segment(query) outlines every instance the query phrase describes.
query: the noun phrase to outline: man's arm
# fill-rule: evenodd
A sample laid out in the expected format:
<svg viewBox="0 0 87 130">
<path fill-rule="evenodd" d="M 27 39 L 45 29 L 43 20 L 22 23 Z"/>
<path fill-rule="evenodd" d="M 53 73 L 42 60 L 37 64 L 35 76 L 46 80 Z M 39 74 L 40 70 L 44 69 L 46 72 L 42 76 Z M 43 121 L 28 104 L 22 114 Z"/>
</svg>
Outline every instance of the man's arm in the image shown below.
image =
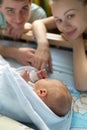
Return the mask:
<svg viewBox="0 0 87 130">
<path fill-rule="evenodd" d="M 11 58 L 15 59 L 17 52 L 18 49 L 14 47 L 4 46 L 0 46 L 0 53 L 3 57 L 7 58 Z"/>
<path fill-rule="evenodd" d="M 24 65 L 32 65 L 32 63 L 30 62 L 34 57 L 35 53 L 35 49 L 31 48 L 20 48 L 5 46 L 0 46 L 0 53 L 3 57 L 7 58 L 11 58 Z"/>
</svg>

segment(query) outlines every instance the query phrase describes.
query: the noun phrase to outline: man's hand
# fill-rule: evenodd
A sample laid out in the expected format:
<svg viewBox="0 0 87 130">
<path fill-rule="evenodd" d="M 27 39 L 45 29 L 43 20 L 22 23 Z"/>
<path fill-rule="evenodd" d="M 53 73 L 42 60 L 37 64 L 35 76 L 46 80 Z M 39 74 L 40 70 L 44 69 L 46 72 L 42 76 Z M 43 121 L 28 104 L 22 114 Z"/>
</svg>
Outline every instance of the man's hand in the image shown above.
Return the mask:
<svg viewBox="0 0 87 130">
<path fill-rule="evenodd" d="M 32 67 L 32 62 L 31 64 L 30 60 L 31 62 L 35 55 L 35 49 L 29 48 L 18 48 L 17 52 L 16 50 L 15 58 L 14 59 L 20 63 L 24 65 L 31 65 Z"/>
<path fill-rule="evenodd" d="M 16 28 L 12 27 L 9 23 L 7 26 L 7 30 L 6 30 L 9 35 L 10 36 L 14 39 L 16 40 L 21 38 L 22 34 L 27 32 L 32 29 L 32 25 L 28 23 L 27 23 L 23 26 L 25 27 L 20 28 Z"/>
</svg>

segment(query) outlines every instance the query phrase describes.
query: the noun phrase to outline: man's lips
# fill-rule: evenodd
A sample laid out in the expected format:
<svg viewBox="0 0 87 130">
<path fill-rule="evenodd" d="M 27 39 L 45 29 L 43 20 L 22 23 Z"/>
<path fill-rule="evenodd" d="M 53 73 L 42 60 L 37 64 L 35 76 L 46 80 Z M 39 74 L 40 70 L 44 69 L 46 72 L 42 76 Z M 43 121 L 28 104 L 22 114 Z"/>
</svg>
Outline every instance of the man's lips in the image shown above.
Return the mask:
<svg viewBox="0 0 87 130">
<path fill-rule="evenodd" d="M 13 23 L 17 26 L 20 26 L 24 24 L 24 22 L 20 22 L 22 23 Z"/>
</svg>

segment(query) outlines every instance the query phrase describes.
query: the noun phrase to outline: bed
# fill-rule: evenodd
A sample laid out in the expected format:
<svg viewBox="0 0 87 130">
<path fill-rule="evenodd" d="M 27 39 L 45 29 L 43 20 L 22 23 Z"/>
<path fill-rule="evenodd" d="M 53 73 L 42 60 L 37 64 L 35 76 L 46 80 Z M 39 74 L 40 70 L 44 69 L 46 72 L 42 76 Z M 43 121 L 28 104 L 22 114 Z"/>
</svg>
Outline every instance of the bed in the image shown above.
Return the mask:
<svg viewBox="0 0 87 130">
<path fill-rule="evenodd" d="M 72 50 L 71 49 L 59 48 L 59 49 L 53 46 L 50 47 L 50 48 L 52 56 L 53 66 L 53 72 L 51 75 L 50 73 L 48 74 L 49 78 L 53 78 L 58 79 L 65 83 L 68 87 L 68 88 L 70 91 L 72 95 L 73 99 L 72 108 L 73 112 L 71 124 L 70 130 L 87 130 L 87 122 L 86 124 L 87 120 L 87 92 L 80 92 L 76 91 L 75 86 L 73 72 L 72 54 Z M 18 129 L 16 126 L 17 125 L 19 127 L 17 122 L 14 123 L 14 121 L 8 118 L 1 118 L 4 116 L 1 116 L 0 119 L 1 120 L 0 123 L 0 129 L 7 130 L 10 130 L 10 128 L 8 127 L 6 122 L 11 122 L 9 123 L 10 127 L 11 125 L 13 126 L 14 124 L 15 130 L 19 130 Z M 14 43 L 7 41 L 3 41 L 2 40 L 3 44 L 14 45 L 12 46 L 17 45 L 19 48 L 19 46 L 24 47 L 31 47 L 36 48 L 36 44 L 31 44 L 33 43 L 25 44 L 23 41 L 21 45 L 21 42 L 14 42 Z M 22 66 L 22 65 L 11 59 L 6 59 L 11 65 L 13 67 L 17 68 L 21 66 Z M 5 127 L 5 124 L 7 128 L 6 129 L 3 128 L 3 127 L 3 122 Z M 36 129 L 38 128 L 32 127 L 31 128 L 32 129 Z M 26 130 L 24 128 L 26 127 L 23 127 L 22 130 Z M 11 128 L 11 130 L 14 130 L 14 128 Z M 29 128 L 25 128 L 28 129 L 29 129 Z M 21 127 L 20 129 L 21 130 Z"/>
<path fill-rule="evenodd" d="M 0 115 L 0 129 L 3 130 L 20 130 L 18 129 L 23 130 L 34 130 L 30 128 L 12 119 L 5 116 Z"/>
</svg>

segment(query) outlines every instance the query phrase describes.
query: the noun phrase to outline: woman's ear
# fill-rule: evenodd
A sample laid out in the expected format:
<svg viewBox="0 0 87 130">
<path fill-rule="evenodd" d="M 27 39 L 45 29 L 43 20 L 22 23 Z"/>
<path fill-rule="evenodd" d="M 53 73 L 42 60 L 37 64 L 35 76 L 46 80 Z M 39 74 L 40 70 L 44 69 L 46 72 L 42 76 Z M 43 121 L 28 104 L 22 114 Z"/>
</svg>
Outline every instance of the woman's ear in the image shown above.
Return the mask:
<svg viewBox="0 0 87 130">
<path fill-rule="evenodd" d="M 40 98 L 42 98 L 46 96 L 47 94 L 47 89 L 42 89 L 44 88 L 37 90 L 37 93 Z"/>
</svg>

